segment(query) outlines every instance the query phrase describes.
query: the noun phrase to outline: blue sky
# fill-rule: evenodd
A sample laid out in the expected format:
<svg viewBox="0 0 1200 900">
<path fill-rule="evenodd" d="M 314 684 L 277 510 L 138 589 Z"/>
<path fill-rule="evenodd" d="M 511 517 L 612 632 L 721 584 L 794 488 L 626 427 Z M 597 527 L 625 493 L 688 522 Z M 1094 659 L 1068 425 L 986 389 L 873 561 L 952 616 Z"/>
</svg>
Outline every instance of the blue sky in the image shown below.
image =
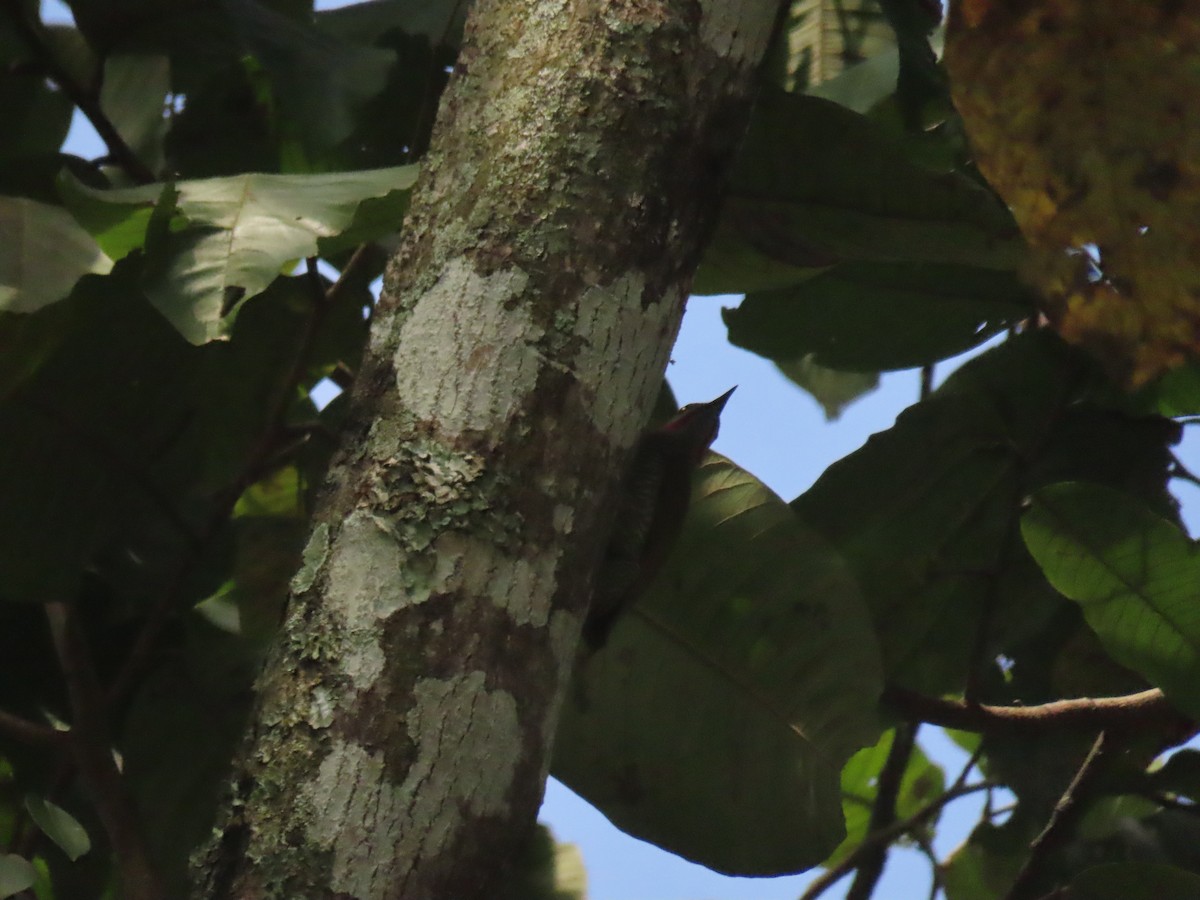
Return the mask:
<svg viewBox="0 0 1200 900">
<path fill-rule="evenodd" d="M 914 371 L 887 374 L 878 389 L 848 408 L 837 422 L 827 423 L 819 406 L 765 360 L 729 345 L 719 312 L 722 306 L 736 305 L 737 298 L 702 297 L 691 300 L 667 375 L 681 403 L 714 398 L 735 384 L 740 387 L 726 408 L 715 449 L 747 468 L 787 500 L 811 486 L 827 466 L 861 446 L 871 434 L 889 428 L 898 413 L 918 399 L 919 375 Z M 541 815 L 560 839 L 580 846 L 588 872 L 590 900 L 793 900 L 815 873 L 776 879 L 738 879 L 724 877 L 620 833 L 594 809 L 558 783 L 550 783 Z M 924 857 L 911 849 L 893 851 L 875 900 L 912 900 L 927 894 L 930 868 Z M 973 796 L 958 801 L 945 810 L 935 847 L 942 858 L 964 838 L 977 819 L 982 800 Z M 965 754 L 935 728 L 925 727 L 918 740 L 931 758 L 945 767 L 951 780 L 965 760 Z M 82 156 L 100 156 L 103 145 L 78 113 L 64 149 Z M 1176 493 L 1184 505 L 1185 522 L 1194 538 L 1200 530 L 1200 487 L 1176 481 Z M 1200 469 L 1200 427 L 1192 426 L 1177 453 L 1192 470 Z M 44 4 L 45 13 L 52 21 L 70 21 L 69 14 L 60 3 Z M 823 896 L 843 898 L 848 878 Z M 938 367 L 939 382 L 958 362 L 954 361 Z"/>
</svg>

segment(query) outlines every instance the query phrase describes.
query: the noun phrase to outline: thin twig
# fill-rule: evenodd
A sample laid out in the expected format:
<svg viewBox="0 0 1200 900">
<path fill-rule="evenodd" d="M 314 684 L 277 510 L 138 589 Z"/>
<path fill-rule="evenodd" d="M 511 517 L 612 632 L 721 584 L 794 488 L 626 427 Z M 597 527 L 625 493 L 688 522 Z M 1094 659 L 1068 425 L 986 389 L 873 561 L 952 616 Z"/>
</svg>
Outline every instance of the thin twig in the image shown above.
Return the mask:
<svg viewBox="0 0 1200 900">
<path fill-rule="evenodd" d="M 905 718 L 956 729 L 975 732 L 1023 731 L 1042 731 L 1059 728 L 1084 729 L 1171 725 L 1185 728 L 1192 723 L 1172 706 L 1159 689 L 1151 689 L 1134 694 L 1115 697 L 1066 699 L 1033 706 L 994 706 L 926 696 L 894 685 L 884 689 L 883 702 Z"/>
<path fill-rule="evenodd" d="M 867 835 L 860 844 L 835 866 L 827 870 L 810 884 L 798 900 L 813 900 L 850 872 L 858 867 L 860 854 L 867 853 L 878 844 L 891 842 L 901 836 L 917 829 L 942 808 L 957 799 L 987 789 L 991 783 L 983 782 L 949 789 L 912 815 L 881 830 Z"/>
<path fill-rule="evenodd" d="M 109 157 L 138 183 L 150 183 L 156 180 L 154 173 L 137 156 L 102 109 L 97 94 L 79 85 L 59 62 L 40 32 L 41 24 L 30 21 L 25 14 L 21 0 L 3 0 L 4 7 L 21 38 L 49 78 L 84 114 L 107 147 Z"/>
<path fill-rule="evenodd" d="M 1041 877 L 1046 864 L 1052 854 L 1067 842 L 1086 809 L 1091 792 L 1102 769 L 1102 760 L 1112 752 L 1112 739 L 1101 731 L 1066 789 L 1057 802 L 1043 830 L 1031 843 L 1029 853 L 1006 896 L 1006 900 L 1024 900 L 1032 895 L 1033 888 Z"/>
<path fill-rule="evenodd" d="M 105 701 L 85 643 L 72 609 L 67 603 L 52 600 L 45 608 L 52 639 L 66 687 L 72 714 L 72 726 L 68 733 L 69 742 L 81 780 L 90 797 L 110 843 L 119 870 L 123 896 L 132 900 L 159 900 L 165 896 L 161 882 L 150 861 L 133 806 L 113 756 L 107 730 Z"/>
<path fill-rule="evenodd" d="M 930 363 L 921 368 L 921 378 L 919 392 L 919 400 L 927 400 L 933 392 L 935 369 L 934 363 Z"/>
<path fill-rule="evenodd" d="M 903 777 L 913 752 L 918 725 L 903 723 L 895 727 L 892 745 L 878 777 L 876 795 L 868 826 L 868 834 L 879 831 L 896 822 L 896 805 Z M 862 854 L 854 880 L 846 895 L 846 900 L 867 900 L 872 894 L 885 866 L 889 844 L 883 843 Z"/>
<path fill-rule="evenodd" d="M 928 900 L 936 900 L 938 894 L 943 887 L 940 864 L 938 860 L 936 851 L 928 837 L 923 832 L 918 831 L 913 833 L 913 838 L 923 854 L 929 862 L 931 867 L 931 882 Z"/>
<path fill-rule="evenodd" d="M 1190 482 L 1196 485 L 1200 486 L 1200 477 L 1189 470 L 1176 455 L 1173 454 L 1170 477 Z"/>
</svg>

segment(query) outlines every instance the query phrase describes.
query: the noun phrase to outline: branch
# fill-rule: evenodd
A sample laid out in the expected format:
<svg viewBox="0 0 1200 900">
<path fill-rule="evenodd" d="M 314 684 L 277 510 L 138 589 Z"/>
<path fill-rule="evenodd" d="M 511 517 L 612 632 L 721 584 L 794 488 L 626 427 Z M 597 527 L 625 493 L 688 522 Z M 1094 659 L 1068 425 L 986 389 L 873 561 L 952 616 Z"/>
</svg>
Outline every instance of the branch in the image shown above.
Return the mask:
<svg viewBox="0 0 1200 900">
<path fill-rule="evenodd" d="M 51 727 L 34 722 L 13 714 L 0 710 L 0 731 L 5 733 L 19 741 L 32 746 L 48 746 L 61 745 L 65 737 L 65 733 Z"/>
<path fill-rule="evenodd" d="M 97 95 L 77 83 L 58 61 L 39 31 L 40 21 L 36 25 L 25 16 L 20 0 L 3 0 L 3 6 L 20 36 L 36 60 L 44 69 L 48 78 L 83 112 L 105 144 L 110 158 L 134 180 L 144 184 L 156 181 L 155 175 L 137 156 L 102 109 Z"/>
<path fill-rule="evenodd" d="M 1064 699 L 1034 706 L 994 706 L 926 696 L 897 686 L 890 686 L 884 689 L 883 702 L 907 719 L 971 732 L 1013 731 L 1018 730 L 1037 731 L 1057 728 L 1088 729 L 1171 725 L 1186 729 L 1195 725 L 1171 706 L 1160 689 L 1151 689 L 1134 694 L 1115 697 Z"/>
<path fill-rule="evenodd" d="M 46 614 L 53 642 L 65 683 L 72 713 L 72 726 L 67 736 L 83 784 L 90 796 L 114 853 L 124 896 L 132 900 L 158 900 L 165 895 L 157 874 L 152 867 L 137 821 L 133 806 L 112 753 L 105 715 L 105 700 L 72 608 L 59 600 L 46 604 Z"/>
<path fill-rule="evenodd" d="M 1041 875 L 1049 857 L 1067 842 L 1086 809 L 1088 799 L 1097 782 L 1103 758 L 1112 752 L 1112 740 L 1102 731 L 1098 735 L 1072 780 L 1058 801 L 1044 829 L 1031 843 L 1029 854 L 1006 896 L 1006 900 L 1023 900 L 1030 895 L 1034 885 Z"/>
<path fill-rule="evenodd" d="M 1186 467 L 1178 457 L 1177 455 L 1172 455 L 1172 471 L 1169 476 L 1190 482 L 1196 485 L 1200 486 L 1200 478 Z"/>
<path fill-rule="evenodd" d="M 918 725 L 903 723 L 895 728 L 891 749 L 878 777 L 876 796 L 868 826 L 868 833 L 875 833 L 893 824 L 896 819 L 896 805 L 904 773 L 911 758 Z M 869 852 L 863 854 L 854 880 L 846 895 L 846 900 L 867 900 L 872 894 L 885 866 L 889 845 L 885 843 L 876 846 Z"/>
<path fill-rule="evenodd" d="M 827 870 L 810 884 L 798 900 L 813 900 L 850 872 L 859 867 L 861 858 L 872 851 L 878 844 L 887 844 L 905 834 L 918 828 L 945 806 L 959 798 L 991 788 L 990 781 L 971 785 L 959 785 L 951 788 L 909 817 L 870 834 L 837 865 Z"/>
</svg>

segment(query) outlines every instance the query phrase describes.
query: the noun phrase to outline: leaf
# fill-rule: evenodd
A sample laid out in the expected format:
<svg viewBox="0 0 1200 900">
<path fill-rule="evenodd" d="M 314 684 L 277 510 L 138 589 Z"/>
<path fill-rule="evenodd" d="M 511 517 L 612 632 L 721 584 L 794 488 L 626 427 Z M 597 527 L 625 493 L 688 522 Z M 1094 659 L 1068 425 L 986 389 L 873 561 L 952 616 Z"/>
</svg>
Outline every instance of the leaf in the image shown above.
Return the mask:
<svg viewBox="0 0 1200 900">
<path fill-rule="evenodd" d="M 898 48 L 893 46 L 885 49 L 866 60 L 848 68 L 831 79 L 822 82 L 808 90 L 811 95 L 835 102 L 857 113 L 865 114 L 895 91 L 900 64 Z"/>
<path fill-rule="evenodd" d="M 47 799 L 33 795 L 27 795 L 24 802 L 25 808 L 43 833 L 48 837 L 73 861 L 77 860 L 92 848 L 87 832 L 77 820 L 66 811 Z"/>
<path fill-rule="evenodd" d="M 1124 862 L 1098 865 L 1084 871 L 1071 882 L 1069 893 L 1071 900 L 1163 900 L 1167 898 L 1200 897 L 1200 875 L 1167 865 L 1139 862 Z"/>
<path fill-rule="evenodd" d="M 0 433 L 22 435 L 21 440 L 0 442 L 0 529 L 0 570 L 4 570 L 3 599 L 43 602 L 49 597 L 76 592 L 83 568 L 103 546 L 129 547 L 134 522 L 149 521 L 156 540 L 185 541 L 184 486 L 193 484 L 204 445 L 188 446 L 180 437 L 195 414 L 196 403 L 187 388 L 195 370 L 192 351 L 120 273 L 86 280 L 68 301 L 37 313 L 42 345 L 32 359 L 20 361 L 12 389 L 0 403 Z M 142 570 L 153 556 L 138 555 L 133 567 Z M 154 560 L 167 567 L 175 554 Z M 184 521 L 172 521 L 167 509 Z"/>
<path fill-rule="evenodd" d="M 984 4 L 952 6 L 945 52 L 956 106 L 961 111 L 979 170 L 1012 210 L 1031 248 L 1025 274 L 1042 295 L 1050 324 L 1071 341 L 1088 347 L 1126 388 L 1139 388 L 1161 373 L 1200 357 L 1200 333 L 1185 324 L 1200 321 L 1200 274 L 1192 224 L 1200 214 L 1200 182 L 1190 164 L 1196 152 L 1194 131 L 1181 125 L 1200 116 L 1200 23 L 1195 2 L 1151 7 L 1137 0 L 1112 0 L 1101 5 L 1051 0 L 1033 5 Z M 1100 248 L 1095 267 L 1081 249 Z"/>
<path fill-rule="evenodd" d="M 319 11 L 316 17 L 318 26 L 348 43 L 364 43 L 393 31 L 399 31 L 411 36 L 424 38 L 433 43 L 444 43 L 457 48 L 466 15 L 466 9 L 456 0 L 365 0 L 367 1 Z"/>
<path fill-rule="evenodd" d="M 93 238 L 63 209 L 24 198 L 0 197 L 0 232 L 5 238 L 0 244 L 0 311 L 28 313 L 63 299 L 69 294 L 78 280 L 86 274 L 104 274 L 112 269 L 112 260 L 104 254 Z"/>
<path fill-rule="evenodd" d="M 823 863 L 826 868 L 834 866 L 856 848 L 867 835 L 871 816 L 877 793 L 877 780 L 890 752 L 895 733 L 893 729 L 884 734 L 874 746 L 860 750 L 851 757 L 842 770 L 841 781 L 842 800 L 847 832 L 845 840 Z M 944 774 L 941 767 L 932 763 L 920 747 L 915 747 L 903 775 L 896 805 L 896 818 L 901 821 L 912 815 L 943 792 L 945 785 Z M 924 827 L 932 829 L 940 814 L 931 817 Z"/>
<path fill-rule="evenodd" d="M 295 17 L 253 0 L 225 0 L 221 3 L 174 4 L 166 15 L 161 3 L 132 0 L 119 5 L 93 0 L 77 0 L 71 5 L 75 18 L 89 42 L 109 56 L 118 54 L 165 55 L 169 56 L 174 90 L 189 97 L 202 89 L 210 79 L 250 58 L 264 73 L 280 112 L 287 120 L 287 130 L 311 151 L 338 144 L 353 128 L 353 111 L 380 90 L 393 59 L 391 52 L 369 47 L 348 45 L 313 25 L 310 12 Z"/>
<path fill-rule="evenodd" d="M 821 405 L 827 421 L 834 421 L 854 401 L 876 389 L 880 380 L 877 373 L 842 372 L 826 368 L 815 363 L 810 355 L 801 359 L 776 361 L 777 368 L 787 377 L 810 394 Z"/>
<path fill-rule="evenodd" d="M 792 503 L 799 515 L 834 545 L 853 570 L 877 624 L 888 678 L 915 690 L 935 694 L 961 690 L 985 614 L 989 640 L 978 656 L 982 662 L 1038 631 L 1064 604 L 1020 545 L 1006 537 L 1015 527 L 1023 497 L 1039 486 L 1062 479 L 1067 474 L 1131 488 L 1143 496 L 1164 498 L 1171 435 L 1158 420 L 1127 417 L 1083 403 L 1093 372 L 1086 360 L 1049 335 L 1033 333 L 1010 340 L 965 364 L 933 396 L 901 413 L 893 427 L 873 436 L 863 447 L 828 468 L 811 489 Z"/>
<path fill-rule="evenodd" d="M 988 191 L 963 175 L 933 173 L 907 160 L 904 148 L 868 119 L 834 103 L 811 96 L 790 95 L 772 91 L 761 97 L 734 171 L 718 229 L 696 279 L 708 289 L 707 258 L 723 261 L 719 284 L 724 291 L 741 292 L 736 275 L 748 285 L 761 285 L 760 275 L 752 265 L 735 269 L 729 261 L 752 258 L 750 250 L 801 270 L 847 262 L 919 262 L 1012 271 L 1023 257 L 1023 246 L 1010 213 Z"/>
<path fill-rule="evenodd" d="M 552 772 L 595 805 L 621 829 L 721 872 L 758 876 L 800 871 L 819 862 L 843 839 L 839 773 L 847 757 L 879 734 L 873 708 L 880 689 L 875 643 L 853 584 L 832 550 L 792 516 L 786 505 L 754 478 L 719 456 L 710 455 L 697 474 L 690 514 L 667 567 L 637 605 L 618 620 L 606 647 L 582 664 L 560 724 Z"/>
<path fill-rule="evenodd" d="M 497 887 L 497 900 L 587 900 L 587 878 L 582 856 L 577 845 L 557 842 L 550 829 L 539 822 L 514 861 L 505 880 Z"/>
<path fill-rule="evenodd" d="M 37 880 L 37 871 L 29 861 L 15 854 L 1 854 L 0 859 L 0 898 L 7 898 L 19 893 L 33 886 Z"/>
<path fill-rule="evenodd" d="M 164 55 L 117 54 L 106 58 L 99 105 L 136 157 L 155 173 L 163 167 L 163 142 L 168 126 L 165 103 L 170 87 L 170 60 Z"/>
<path fill-rule="evenodd" d="M 1200 715 L 1200 552 L 1183 531 L 1123 493 L 1095 484 L 1067 483 L 1048 486 L 1035 494 L 1021 524 L 1026 545 L 1056 589 L 1082 605 L 1085 617 L 1113 659 L 1137 671 L 1161 688 L 1175 704 L 1192 715 Z"/>
<path fill-rule="evenodd" d="M 920 264 L 855 263 L 836 266 L 791 288 L 750 293 L 738 308 L 722 310 L 732 344 L 774 360 L 791 360 L 811 355 L 816 364 L 835 369 L 870 372 L 915 367 L 962 353 L 1036 311 L 1016 275 L 967 267 Z"/>
<path fill-rule="evenodd" d="M 351 227 L 353 241 L 369 240 L 399 229 L 416 172 L 415 165 L 388 169 L 320 175 L 274 175 L 252 174 L 177 183 L 177 207 L 192 227 L 168 240 L 172 254 L 163 272 L 145 288 L 152 302 L 190 342 L 199 344 L 227 335 L 235 309 L 248 298 L 262 292 L 291 261 L 340 248 L 335 239 Z M 160 200 L 162 185 L 99 192 L 75 183 L 70 194 L 118 208 L 144 209 Z M 386 216 L 357 217 L 361 205 L 370 198 L 385 198 L 389 204 Z"/>
</svg>

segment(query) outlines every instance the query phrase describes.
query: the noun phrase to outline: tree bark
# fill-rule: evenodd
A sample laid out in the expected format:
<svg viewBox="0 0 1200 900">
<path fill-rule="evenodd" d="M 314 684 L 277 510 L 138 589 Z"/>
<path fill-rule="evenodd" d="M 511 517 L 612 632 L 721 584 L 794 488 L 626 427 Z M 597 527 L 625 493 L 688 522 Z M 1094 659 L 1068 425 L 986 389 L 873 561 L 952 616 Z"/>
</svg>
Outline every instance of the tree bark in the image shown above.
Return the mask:
<svg viewBox="0 0 1200 900">
<path fill-rule="evenodd" d="M 390 264 L 344 446 L 331 467 L 282 630 L 259 682 L 259 701 L 229 807 L 198 874 L 199 897 L 464 899 L 489 896 L 537 813 L 557 722 L 621 466 L 653 404 L 683 310 L 691 273 L 714 221 L 721 179 L 746 124 L 753 73 L 770 37 L 778 0 L 481 0 L 473 12 L 396 258 Z"/>
</svg>

